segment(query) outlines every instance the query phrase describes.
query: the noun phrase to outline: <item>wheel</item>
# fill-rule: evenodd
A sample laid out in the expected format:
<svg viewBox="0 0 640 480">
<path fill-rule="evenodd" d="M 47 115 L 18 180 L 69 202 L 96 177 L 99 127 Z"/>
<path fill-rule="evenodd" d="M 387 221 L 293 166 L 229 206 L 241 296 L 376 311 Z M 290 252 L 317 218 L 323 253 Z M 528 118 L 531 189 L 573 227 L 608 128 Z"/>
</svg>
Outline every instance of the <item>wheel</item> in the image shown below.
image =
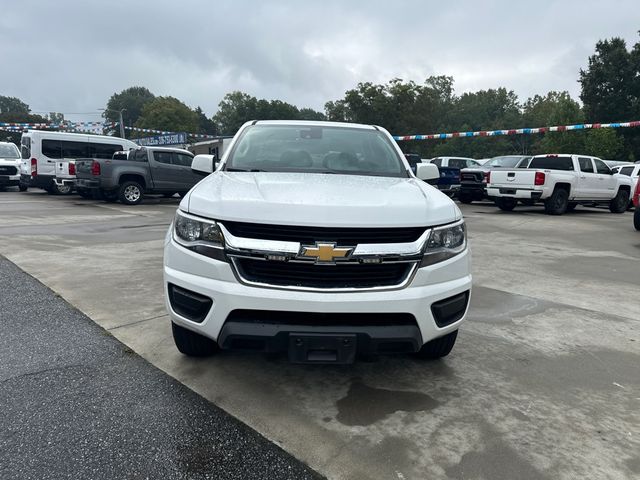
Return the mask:
<svg viewBox="0 0 640 480">
<path fill-rule="evenodd" d="M 501 210 L 506 211 L 512 211 L 515 207 L 517 204 L 517 200 L 513 198 L 507 197 L 498 197 L 495 201 L 496 204 Z"/>
<path fill-rule="evenodd" d="M 613 213 L 624 213 L 627 209 L 629 201 L 629 191 L 619 189 L 615 197 L 610 201 L 609 210 Z"/>
<path fill-rule="evenodd" d="M 545 210 L 547 214 L 552 215 L 560 215 L 564 214 L 567 210 L 569 204 L 568 199 L 569 195 L 567 191 L 563 189 L 557 188 L 553 193 L 545 202 Z"/>
<path fill-rule="evenodd" d="M 142 186 L 138 183 L 133 181 L 126 181 L 120 185 L 118 192 L 118 198 L 123 204 L 130 205 L 136 205 L 142 202 L 143 196 L 143 190 Z"/>
<path fill-rule="evenodd" d="M 569 202 L 567 208 L 566 212 L 570 212 L 574 211 L 578 204 L 574 202 Z"/>
<path fill-rule="evenodd" d="M 451 351 L 456 341 L 458 331 L 456 330 L 442 337 L 434 339 L 422 346 L 420 350 L 416 354 L 417 357 L 427 359 L 435 359 L 447 356 Z"/>
<path fill-rule="evenodd" d="M 166 198 L 172 198 L 175 194 L 175 192 L 170 192 L 172 193 L 163 193 L 163 197 Z"/>
<path fill-rule="evenodd" d="M 471 194 L 464 192 L 460 192 L 458 195 L 458 198 L 462 204 L 471 204 L 473 200 L 473 196 Z"/>
<path fill-rule="evenodd" d="M 51 190 L 50 193 L 57 195 L 68 195 L 72 193 L 72 187 L 67 185 L 59 185 L 55 182 L 52 182 Z"/>
<path fill-rule="evenodd" d="M 634 228 L 639 231 L 640 231 L 640 207 L 636 207 L 635 211 L 634 212 Z"/>
<path fill-rule="evenodd" d="M 24 192 L 28 190 L 28 186 L 24 184 L 20 183 L 18 188 L 20 192 Z"/>
<path fill-rule="evenodd" d="M 213 355 L 219 350 L 219 348 L 216 342 L 210 339 L 178 325 L 172 322 L 172 331 L 175 345 L 180 352 L 189 356 L 201 357 Z"/>
</svg>

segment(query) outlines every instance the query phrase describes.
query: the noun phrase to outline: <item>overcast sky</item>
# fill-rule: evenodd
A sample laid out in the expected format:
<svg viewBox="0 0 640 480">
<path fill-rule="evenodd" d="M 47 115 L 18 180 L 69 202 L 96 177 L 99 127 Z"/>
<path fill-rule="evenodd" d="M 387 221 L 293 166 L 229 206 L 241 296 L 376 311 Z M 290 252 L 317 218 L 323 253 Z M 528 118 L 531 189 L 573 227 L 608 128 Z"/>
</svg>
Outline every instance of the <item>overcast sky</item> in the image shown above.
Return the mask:
<svg viewBox="0 0 640 480">
<path fill-rule="evenodd" d="M 193 0 L 170 1 L 15 1 L 3 0 L 0 9 L 0 95 L 18 96 L 37 112 L 59 111 L 71 120 L 100 120 L 100 116 L 74 112 L 96 112 L 113 93 L 134 85 L 146 86 L 156 95 L 173 95 L 193 107 L 200 106 L 211 116 L 225 93 L 238 89 L 260 98 L 277 99 L 323 111 L 324 102 L 341 98 L 360 81 L 383 83 L 395 77 L 421 82 L 429 75 L 453 75 L 457 93 L 501 86 L 514 90 L 522 99 L 551 90 L 568 90 L 576 99 L 579 93 L 578 72 L 584 66 L 598 39 L 621 35 L 630 46 L 639 40 L 640 18 L 639 0 L 601 1 L 450 1 L 292 1 Z"/>
</svg>

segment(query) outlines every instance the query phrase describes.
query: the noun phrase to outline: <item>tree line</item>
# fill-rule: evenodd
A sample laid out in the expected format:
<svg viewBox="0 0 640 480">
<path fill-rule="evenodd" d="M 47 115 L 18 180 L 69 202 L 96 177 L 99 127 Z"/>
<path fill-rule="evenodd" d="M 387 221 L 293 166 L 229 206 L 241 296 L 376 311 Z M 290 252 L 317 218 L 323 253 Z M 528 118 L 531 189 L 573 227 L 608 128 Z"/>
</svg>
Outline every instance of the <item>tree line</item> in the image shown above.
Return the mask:
<svg viewBox="0 0 640 480">
<path fill-rule="evenodd" d="M 580 70 L 578 80 L 581 86 L 580 103 L 565 91 L 553 91 L 521 101 L 514 92 L 503 87 L 459 94 L 455 93 L 454 78 L 447 76 L 430 76 L 422 84 L 397 78 L 383 84 L 363 82 L 346 92 L 343 98 L 326 102 L 323 113 L 310 108 L 301 108 L 280 100 L 259 99 L 244 92 L 236 91 L 226 94 L 212 117 L 208 118 L 200 107 L 192 108 L 174 97 L 156 96 L 146 87 L 133 86 L 111 96 L 107 102 L 104 116 L 107 122 L 117 122 L 121 109 L 125 126 L 215 135 L 232 135 L 247 120 L 276 119 L 324 120 L 364 123 L 383 126 L 393 134 L 401 135 L 550 126 L 583 123 L 630 121 L 640 119 L 640 41 L 628 49 L 624 39 L 613 38 L 599 41 L 585 68 Z M 418 153 L 424 157 L 457 155 L 481 158 L 504 154 L 567 153 L 571 152 L 595 155 L 605 159 L 640 160 L 640 132 L 635 129 L 603 129 L 501 137 L 454 138 L 446 140 L 401 142 L 404 152 Z M 64 119 L 53 111 L 49 116 L 33 115 L 26 104 L 17 98 L 0 96 L 0 122 L 41 122 Z M 147 135 L 127 129 L 126 136 L 133 138 Z M 0 137 L 11 138 L 12 133 L 0 132 Z M 105 133 L 117 133 L 116 128 Z"/>
</svg>

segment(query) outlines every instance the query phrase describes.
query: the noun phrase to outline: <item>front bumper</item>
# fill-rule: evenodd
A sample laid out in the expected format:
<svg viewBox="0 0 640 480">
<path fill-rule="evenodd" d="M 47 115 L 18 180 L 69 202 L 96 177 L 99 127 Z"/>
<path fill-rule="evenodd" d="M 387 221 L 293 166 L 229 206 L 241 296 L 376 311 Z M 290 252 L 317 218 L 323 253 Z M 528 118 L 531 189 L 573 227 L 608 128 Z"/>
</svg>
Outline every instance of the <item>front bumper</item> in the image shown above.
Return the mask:
<svg viewBox="0 0 640 480">
<path fill-rule="evenodd" d="M 460 184 L 438 184 L 437 187 L 441 192 L 449 195 L 457 193 L 460 189 Z"/>
<path fill-rule="evenodd" d="M 18 186 L 20 182 L 20 176 L 19 174 L 17 175 L 0 175 L 0 187 L 13 186 Z"/>
<path fill-rule="evenodd" d="M 455 257 L 431 266 L 419 268 L 407 287 L 395 290 L 344 292 L 339 293 L 307 291 L 296 291 L 245 285 L 238 282 L 230 264 L 201 255 L 182 247 L 169 238 L 165 242 L 164 263 L 164 283 L 166 308 L 173 322 L 214 340 L 223 348 L 234 348 L 232 339 L 240 336 L 255 337 L 258 330 L 274 340 L 265 343 L 267 350 L 284 342 L 279 335 L 293 333 L 332 333 L 367 337 L 367 341 L 358 341 L 359 345 L 377 345 L 387 339 L 401 338 L 412 345 L 411 350 L 415 351 L 427 342 L 456 330 L 464 320 L 469 304 L 468 293 L 461 315 L 442 327 L 438 326 L 431 308 L 434 304 L 471 290 L 470 257 L 469 248 Z M 174 309 L 169 298 L 169 285 L 194 293 L 211 301 L 202 315 L 194 321 Z M 384 313 L 393 319 L 406 315 L 413 318 L 413 329 L 408 328 L 411 322 L 401 322 L 395 325 L 384 324 L 368 325 L 366 321 L 346 322 L 349 327 L 337 325 L 335 317 L 363 314 L 373 317 Z M 239 311 L 260 316 L 271 313 L 275 317 L 296 317 L 290 322 L 236 322 Z M 326 315 L 334 319 L 330 326 L 316 314 Z"/>
</svg>

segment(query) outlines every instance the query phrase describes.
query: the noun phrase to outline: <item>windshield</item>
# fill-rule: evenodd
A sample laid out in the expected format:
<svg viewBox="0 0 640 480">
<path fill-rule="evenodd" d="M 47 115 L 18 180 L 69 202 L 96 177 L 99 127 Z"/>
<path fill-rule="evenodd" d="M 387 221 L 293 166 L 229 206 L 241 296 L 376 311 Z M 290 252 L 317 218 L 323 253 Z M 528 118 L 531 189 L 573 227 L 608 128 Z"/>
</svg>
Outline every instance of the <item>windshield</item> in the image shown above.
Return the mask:
<svg viewBox="0 0 640 480">
<path fill-rule="evenodd" d="M 516 167 L 522 158 L 521 156 L 502 156 L 500 157 L 495 157 L 485 165 L 495 167 L 500 167 L 511 168 Z"/>
<path fill-rule="evenodd" d="M 401 177 L 407 177 L 406 167 L 392 144 L 382 132 L 375 130 L 326 126 L 277 125 L 256 125 L 246 128 L 228 158 L 225 169 L 229 171 L 300 172 Z"/>
<path fill-rule="evenodd" d="M 13 144 L 0 144 L 0 158 L 11 159 L 16 159 L 20 158 L 20 153 L 17 147 Z"/>
</svg>

